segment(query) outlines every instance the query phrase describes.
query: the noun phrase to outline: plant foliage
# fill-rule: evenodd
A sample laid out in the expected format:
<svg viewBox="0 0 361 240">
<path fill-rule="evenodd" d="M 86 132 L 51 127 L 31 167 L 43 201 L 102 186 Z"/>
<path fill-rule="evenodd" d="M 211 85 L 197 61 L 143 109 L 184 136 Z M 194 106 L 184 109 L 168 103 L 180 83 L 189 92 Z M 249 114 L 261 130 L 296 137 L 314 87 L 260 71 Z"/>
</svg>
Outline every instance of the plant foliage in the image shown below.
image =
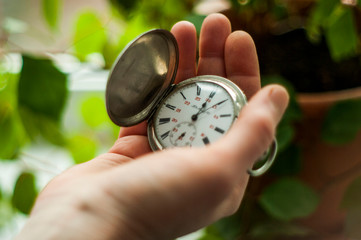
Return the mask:
<svg viewBox="0 0 361 240">
<path fill-rule="evenodd" d="M 66 75 L 57 69 L 50 60 L 35 58 L 28 56 L 23 56 L 23 67 L 20 76 L 18 86 L 18 106 L 20 115 L 24 126 L 28 135 L 33 139 L 39 135 L 40 135 L 51 142 L 59 145 L 63 144 L 63 138 L 60 131 L 60 127 L 61 115 L 64 109 L 68 93 L 67 86 Z"/>
<path fill-rule="evenodd" d="M 336 60 L 340 60 L 356 54 L 359 49 L 359 39 L 353 13 L 352 8 L 342 5 L 339 0 L 321 0 L 318 1 L 311 17 L 310 22 L 308 27 L 310 36 L 314 38 L 320 38 L 323 30 L 332 56 Z"/>
<path fill-rule="evenodd" d="M 307 216 L 313 212 L 316 208 L 319 202 L 319 198 L 315 191 L 303 183 L 298 180 L 289 178 L 285 178 L 277 181 L 266 188 L 263 192 L 259 200 L 262 207 L 272 216 L 276 219 L 283 221 L 288 221 L 293 219 Z"/>
<path fill-rule="evenodd" d="M 37 191 L 35 185 L 35 177 L 32 173 L 24 172 L 17 179 L 12 198 L 12 202 L 13 206 L 21 212 L 25 214 L 29 214 L 32 207 L 35 201 L 35 199 L 37 195 Z"/>
<path fill-rule="evenodd" d="M 84 11 L 78 18 L 75 25 L 74 44 L 76 54 L 79 59 L 84 61 L 89 54 L 96 53 L 102 53 L 107 37 L 104 27 L 102 22 L 97 15 L 97 14 L 92 11 Z"/>
<path fill-rule="evenodd" d="M 322 132 L 322 136 L 323 140 L 329 143 L 334 144 L 344 144 L 353 140 L 361 128 L 361 100 L 348 100 L 335 103 L 331 108 L 328 113 L 324 122 Z"/>
<path fill-rule="evenodd" d="M 80 125 L 68 132 L 62 128 L 65 108 L 70 95 L 67 87 L 69 83 L 68 75 L 54 65 L 52 53 L 43 53 L 25 52 L 15 46 L 15 52 L 19 52 L 22 57 L 22 67 L 20 72 L 10 71 L 6 63 L 8 42 L 12 40 L 12 34 L 22 33 L 26 28 L 14 19 L 6 18 L 4 24 L 0 26 L 0 46 L 5 48 L 0 53 L 0 160 L 7 163 L 10 159 L 19 165 L 21 173 L 17 179 L 12 192 L 6 192 L 2 187 L 0 193 L 0 229 L 14 214 L 13 209 L 24 214 L 29 214 L 38 191 L 36 187 L 36 173 L 21 164 L 24 147 L 42 141 L 62 147 L 73 159 L 75 164 L 85 162 L 96 156 L 103 144 L 116 138 L 118 129 L 111 125 L 105 111 L 103 98 L 96 96 L 88 96 L 77 110 Z M 293 237 L 302 237 L 310 233 L 309 230 L 294 224 L 292 220 L 309 216 L 319 204 L 319 195 L 308 186 L 293 177 L 298 174 L 302 166 L 302 150 L 295 141 L 297 122 L 302 121 L 302 114 L 296 100 L 296 93 L 287 76 L 271 68 L 262 78 L 263 84 L 277 83 L 286 87 L 291 96 L 289 106 L 277 130 L 277 138 L 279 145 L 279 154 L 269 176 L 278 178 L 254 195 L 247 192 L 239 211 L 235 215 L 225 218 L 206 228 L 200 240 L 232 240 L 243 236 L 248 239 L 276 239 L 280 236 Z M 200 2 L 195 0 L 157 0 L 153 1 L 141 0 L 108 0 L 109 5 L 106 20 L 98 10 L 81 10 L 67 29 L 72 34 L 72 38 L 64 52 L 77 58 L 85 66 L 94 65 L 94 57 L 101 62 L 96 69 L 109 69 L 119 53 L 134 37 L 152 28 L 161 28 L 170 29 L 175 22 L 185 19 L 195 24 L 198 35 L 205 16 L 194 11 L 194 6 Z M 359 66 L 360 48 L 360 27 L 358 22 L 361 6 L 361 0 L 356 7 L 347 6 L 338 0 L 333 0 L 301 1 L 255 0 L 229 0 L 232 12 L 242 19 L 237 27 L 243 29 L 243 25 L 254 28 L 256 38 L 261 31 L 277 35 L 300 27 L 306 29 L 307 35 L 314 47 L 323 42 L 333 61 L 344 64 L 339 66 L 346 69 Z M 361 100 L 336 103 L 329 112 L 323 125 L 322 136 L 326 142 L 334 144 L 343 144 L 352 140 L 361 129 Z M 350 238 L 361 238 L 361 233 L 358 226 L 361 220 L 360 193 L 361 181 L 358 179 L 351 185 L 344 198 L 342 206 L 347 212 L 346 231 Z M 42 0 L 39 10 L 48 29 L 57 38 L 59 33 L 62 17 L 66 16 L 62 9 L 69 2 L 61 0 Z M 293 51 L 291 61 L 300 69 L 305 66 Z M 291 69 L 289 62 L 280 61 L 283 68 Z M 272 57 L 281 55 L 278 50 L 271 49 Z M 346 60 L 352 58 L 358 62 L 350 66 Z M 40 31 L 34 29 L 32 35 L 41 35 Z M 299 50 L 296 43 L 290 47 L 295 51 Z M 265 62 L 265 66 L 273 66 L 274 62 Z M 322 73 L 326 76 L 334 76 L 326 72 Z M 14 22 L 19 24 L 14 28 Z M 306 69 L 307 73 L 313 70 Z"/>
<path fill-rule="evenodd" d="M 2 75 L 2 79 L 6 79 L 6 83 L 4 87 L 0 90 L 0 130 L 1 134 L 0 141 L 0 159 L 13 159 L 17 156 L 20 149 L 24 145 L 25 132 L 20 119 L 17 109 L 17 91 L 18 77 L 14 74 L 7 73 Z"/>
<path fill-rule="evenodd" d="M 44 17 L 47 23 L 51 29 L 56 30 L 60 13 L 60 10 L 62 6 L 62 1 L 60 0 L 42 0 L 43 6 L 43 11 Z"/>
</svg>

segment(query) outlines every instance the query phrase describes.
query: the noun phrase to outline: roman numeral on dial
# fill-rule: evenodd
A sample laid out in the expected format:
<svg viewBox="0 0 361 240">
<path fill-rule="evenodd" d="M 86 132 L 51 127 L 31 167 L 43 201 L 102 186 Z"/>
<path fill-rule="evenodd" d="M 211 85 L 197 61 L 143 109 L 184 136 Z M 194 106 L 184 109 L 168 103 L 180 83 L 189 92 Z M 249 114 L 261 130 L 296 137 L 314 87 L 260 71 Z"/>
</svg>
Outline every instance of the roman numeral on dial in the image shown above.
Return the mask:
<svg viewBox="0 0 361 240">
<path fill-rule="evenodd" d="M 185 101 L 187 99 L 183 93 L 184 92 L 180 92 L 180 93 L 182 96 Z"/>
<path fill-rule="evenodd" d="M 168 104 L 166 104 L 166 107 L 172 110 L 175 110 L 177 108 L 175 106 Z"/>
<path fill-rule="evenodd" d="M 216 127 L 214 130 L 222 134 L 224 134 L 225 131 L 223 129 Z"/>
<path fill-rule="evenodd" d="M 201 89 L 197 84 L 197 95 L 198 97 L 201 93 Z"/>
<path fill-rule="evenodd" d="M 170 118 L 160 118 L 159 121 L 159 125 L 165 124 L 169 122 L 170 122 Z"/>
<path fill-rule="evenodd" d="M 162 140 L 163 140 L 168 137 L 168 136 L 170 132 L 171 131 L 169 131 L 165 132 L 165 133 L 161 135 Z"/>
<path fill-rule="evenodd" d="M 210 142 L 208 138 L 209 137 L 204 137 L 202 140 L 205 145 L 210 143 Z"/>
</svg>

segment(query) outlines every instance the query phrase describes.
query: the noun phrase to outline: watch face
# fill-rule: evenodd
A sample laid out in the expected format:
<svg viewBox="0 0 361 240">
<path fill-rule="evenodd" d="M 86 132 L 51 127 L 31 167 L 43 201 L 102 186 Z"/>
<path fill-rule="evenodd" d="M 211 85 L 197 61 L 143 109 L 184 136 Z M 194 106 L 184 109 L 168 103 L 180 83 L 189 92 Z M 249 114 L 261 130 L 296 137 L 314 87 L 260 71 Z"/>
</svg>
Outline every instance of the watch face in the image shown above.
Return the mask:
<svg viewBox="0 0 361 240">
<path fill-rule="evenodd" d="M 164 148 L 188 146 L 194 147 L 203 146 L 218 140 L 224 134 L 228 131 L 237 116 L 239 110 L 236 105 L 234 99 L 226 88 L 221 84 L 211 81 L 190 81 L 189 83 L 176 87 L 161 103 L 153 118 L 154 137 L 156 137 L 157 145 L 161 145 L 160 149 Z"/>
</svg>

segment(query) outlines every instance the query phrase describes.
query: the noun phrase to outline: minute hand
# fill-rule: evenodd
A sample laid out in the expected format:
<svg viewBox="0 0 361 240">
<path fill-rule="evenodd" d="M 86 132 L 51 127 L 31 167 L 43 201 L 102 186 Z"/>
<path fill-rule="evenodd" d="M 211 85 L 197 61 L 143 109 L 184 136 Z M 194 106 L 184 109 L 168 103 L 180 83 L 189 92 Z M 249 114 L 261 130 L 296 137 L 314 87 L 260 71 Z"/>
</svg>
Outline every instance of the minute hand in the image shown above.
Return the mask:
<svg viewBox="0 0 361 240">
<path fill-rule="evenodd" d="M 208 108 L 203 111 L 202 112 L 202 113 L 208 111 L 209 109 L 221 104 L 227 101 L 229 99 L 224 99 L 226 100 L 223 100 L 215 104 Z"/>
</svg>

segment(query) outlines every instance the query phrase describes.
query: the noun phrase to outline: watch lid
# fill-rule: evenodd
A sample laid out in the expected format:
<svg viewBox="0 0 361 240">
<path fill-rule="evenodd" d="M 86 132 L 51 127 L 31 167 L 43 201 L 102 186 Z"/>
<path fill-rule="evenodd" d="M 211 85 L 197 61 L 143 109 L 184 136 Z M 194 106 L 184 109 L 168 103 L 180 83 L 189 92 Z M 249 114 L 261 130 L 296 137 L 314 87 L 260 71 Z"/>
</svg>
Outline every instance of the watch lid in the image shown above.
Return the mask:
<svg viewBox="0 0 361 240">
<path fill-rule="evenodd" d="M 109 117 L 116 124 L 120 126 L 132 126 L 146 119 L 165 93 L 169 87 L 174 81 L 178 64 L 178 48 L 176 40 L 170 32 L 162 29 L 156 29 L 147 32 L 139 36 L 134 40 L 121 52 L 112 69 L 109 76 L 106 89 L 106 106 Z"/>
</svg>

